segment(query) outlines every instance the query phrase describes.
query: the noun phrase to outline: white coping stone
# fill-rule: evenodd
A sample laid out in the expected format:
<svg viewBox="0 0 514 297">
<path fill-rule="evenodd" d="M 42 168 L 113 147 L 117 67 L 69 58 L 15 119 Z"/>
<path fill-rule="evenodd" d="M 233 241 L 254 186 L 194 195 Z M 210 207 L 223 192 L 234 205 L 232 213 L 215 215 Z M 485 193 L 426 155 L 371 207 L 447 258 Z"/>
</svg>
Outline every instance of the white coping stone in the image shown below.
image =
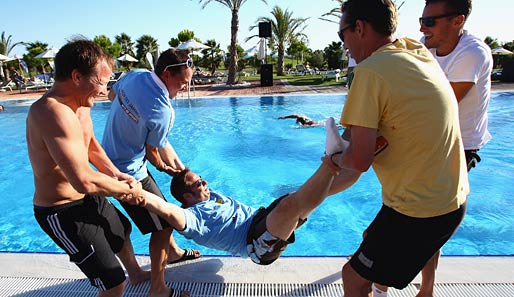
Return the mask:
<svg viewBox="0 0 514 297">
<path fill-rule="evenodd" d="M 197 260 L 184 262 L 174 265 L 168 265 L 166 271 L 166 281 L 179 282 L 239 283 L 314 283 L 325 284 L 341 282 L 341 268 L 348 260 L 344 257 L 283 257 L 267 267 L 254 264 L 251 260 L 234 257 L 219 257 L 205 256 Z M 514 257 L 510 256 L 500 257 L 493 256 L 473 257 L 463 257 L 441 256 L 436 276 L 436 283 L 514 283 Z M 68 262 L 68 256 L 63 254 L 7 253 L 0 253 L 0 276 L 9 277 L 75 278 L 80 279 L 85 278 L 81 271 L 72 263 Z M 148 256 L 137 256 L 138 263 L 146 270 L 150 269 L 150 261 Z M 413 282 L 418 284 L 420 280 L 419 274 Z"/>
</svg>

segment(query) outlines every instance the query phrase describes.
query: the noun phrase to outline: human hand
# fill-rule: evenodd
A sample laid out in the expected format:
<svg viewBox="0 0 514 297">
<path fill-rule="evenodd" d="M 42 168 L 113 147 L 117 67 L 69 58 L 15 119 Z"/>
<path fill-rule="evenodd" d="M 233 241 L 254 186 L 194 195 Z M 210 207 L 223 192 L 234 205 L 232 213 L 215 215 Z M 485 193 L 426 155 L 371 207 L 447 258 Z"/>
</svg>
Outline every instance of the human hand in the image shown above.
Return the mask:
<svg viewBox="0 0 514 297">
<path fill-rule="evenodd" d="M 124 181 L 128 184 L 130 188 L 131 189 L 127 192 L 116 196 L 114 197 L 120 201 L 128 203 L 132 205 L 137 205 L 144 206 L 145 203 L 144 198 L 143 192 L 142 185 L 140 182 L 136 182 L 129 180 L 128 181 Z"/>
<path fill-rule="evenodd" d="M 338 156 L 335 154 L 330 156 L 326 155 L 321 158 L 322 163 L 326 164 L 331 175 L 336 176 L 341 172 L 342 168 L 336 163 L 338 161 L 336 161 Z M 332 158 L 333 156 L 336 160 L 333 160 Z"/>
<path fill-rule="evenodd" d="M 183 169 L 176 169 L 170 166 L 166 165 L 161 171 L 162 171 L 169 175 L 173 177 L 179 174 L 182 170 Z"/>
<path fill-rule="evenodd" d="M 133 188 L 137 182 L 133 177 L 129 175 L 122 172 L 115 173 L 115 176 L 114 176 L 117 180 L 125 182 L 131 187 L 129 188 Z"/>
</svg>

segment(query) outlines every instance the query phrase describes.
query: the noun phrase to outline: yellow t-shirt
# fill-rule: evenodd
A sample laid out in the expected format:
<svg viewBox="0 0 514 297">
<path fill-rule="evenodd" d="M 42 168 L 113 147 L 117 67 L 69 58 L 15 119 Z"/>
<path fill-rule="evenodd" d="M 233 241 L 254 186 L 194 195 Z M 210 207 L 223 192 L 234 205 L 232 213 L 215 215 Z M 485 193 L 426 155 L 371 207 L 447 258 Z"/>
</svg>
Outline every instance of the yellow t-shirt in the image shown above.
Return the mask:
<svg viewBox="0 0 514 297">
<path fill-rule="evenodd" d="M 422 218 L 438 216 L 456 210 L 465 202 L 469 189 L 464 153 L 459 126 L 457 104 L 452 88 L 438 64 L 429 51 L 420 42 L 410 39 L 400 39 L 391 44 L 385 45 L 359 64 L 354 70 L 354 76 L 341 117 L 341 124 L 348 126 L 357 126 L 378 129 L 378 133 L 387 139 L 389 146 L 375 157 L 372 165 L 382 186 L 382 197 L 384 204 L 407 216 Z"/>
</svg>

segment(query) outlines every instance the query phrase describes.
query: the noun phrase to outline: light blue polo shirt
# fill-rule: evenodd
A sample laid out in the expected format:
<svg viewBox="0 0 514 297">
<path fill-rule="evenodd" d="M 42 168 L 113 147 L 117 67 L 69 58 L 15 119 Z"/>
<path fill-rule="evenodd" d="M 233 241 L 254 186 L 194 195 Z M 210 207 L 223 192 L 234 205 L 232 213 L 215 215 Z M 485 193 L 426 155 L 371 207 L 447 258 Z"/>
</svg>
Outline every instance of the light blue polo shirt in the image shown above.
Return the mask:
<svg viewBox="0 0 514 297">
<path fill-rule="evenodd" d="M 132 176 L 138 181 L 148 176 L 145 155 L 145 143 L 160 148 L 168 145 L 168 134 L 174 122 L 174 113 L 166 87 L 156 74 L 147 70 L 140 69 L 129 72 L 112 87 L 115 95 L 106 124 L 103 136 L 102 145 L 108 156 L 119 170 Z"/>
<path fill-rule="evenodd" d="M 198 244 L 207 247 L 228 252 L 235 256 L 248 257 L 246 239 L 251 222 L 257 211 L 257 209 L 240 203 L 233 199 L 213 191 L 209 189 L 211 194 L 209 200 L 198 203 L 188 208 L 184 209 L 186 220 L 186 228 L 182 231 L 178 231 L 185 237 L 194 241 Z"/>
</svg>

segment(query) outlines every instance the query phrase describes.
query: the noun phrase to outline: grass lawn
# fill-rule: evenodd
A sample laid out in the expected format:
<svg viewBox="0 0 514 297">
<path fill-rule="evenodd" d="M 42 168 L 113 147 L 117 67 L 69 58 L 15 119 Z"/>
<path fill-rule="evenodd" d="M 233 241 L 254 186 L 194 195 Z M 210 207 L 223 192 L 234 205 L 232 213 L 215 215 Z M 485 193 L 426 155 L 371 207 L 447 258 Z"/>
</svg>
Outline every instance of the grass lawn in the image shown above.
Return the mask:
<svg viewBox="0 0 514 297">
<path fill-rule="evenodd" d="M 286 79 L 289 84 L 296 86 L 303 86 L 307 85 L 322 86 L 345 85 L 340 79 L 337 83 L 334 78 L 329 78 L 322 82 L 322 75 L 307 75 L 303 76 L 295 75 L 290 75 L 278 76 L 274 73 L 273 79 Z M 242 77 L 239 79 L 246 81 L 260 81 L 260 75 L 253 75 L 251 76 Z"/>
</svg>

